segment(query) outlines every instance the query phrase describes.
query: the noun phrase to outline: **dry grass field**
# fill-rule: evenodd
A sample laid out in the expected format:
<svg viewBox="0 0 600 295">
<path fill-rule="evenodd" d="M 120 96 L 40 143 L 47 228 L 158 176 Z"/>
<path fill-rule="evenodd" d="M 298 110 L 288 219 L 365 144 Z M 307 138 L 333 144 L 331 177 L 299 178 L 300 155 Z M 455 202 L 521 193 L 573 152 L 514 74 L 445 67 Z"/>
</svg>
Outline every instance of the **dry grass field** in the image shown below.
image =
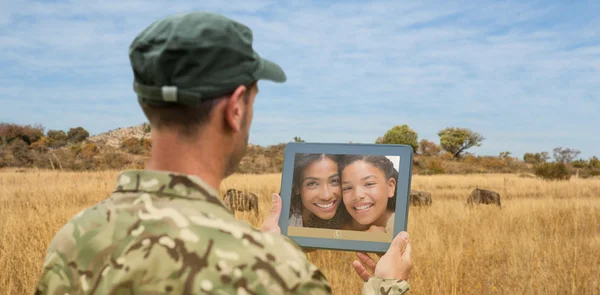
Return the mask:
<svg viewBox="0 0 600 295">
<path fill-rule="evenodd" d="M 600 294 L 600 179 L 573 179 L 567 182 L 548 182 L 511 175 L 491 175 L 459 176 L 413 176 L 413 188 L 430 191 L 434 201 L 430 208 L 410 208 L 408 228 L 412 238 L 414 267 L 411 279 L 412 294 Z M 24 173 L 0 171 L 0 294 L 31 294 L 39 273 L 45 249 L 56 230 L 81 209 L 97 202 L 106 197 L 115 185 L 117 171 L 86 173 L 31 171 Z M 309 259 L 322 268 L 333 285 L 334 294 L 360 294 L 361 282 L 350 266 L 355 254 L 329 251 L 319 251 L 309 254 Z M 221 189 L 234 188 L 251 190 L 262 197 L 261 216 L 268 211 L 270 193 L 279 191 L 280 175 L 235 175 L 225 180 Z M 501 194 L 503 207 L 483 206 L 469 210 L 463 205 L 468 194 L 475 186 L 496 190 Z M 251 214 L 238 214 L 239 218 L 243 218 L 257 226 L 262 220 L 253 220 Z"/>
</svg>

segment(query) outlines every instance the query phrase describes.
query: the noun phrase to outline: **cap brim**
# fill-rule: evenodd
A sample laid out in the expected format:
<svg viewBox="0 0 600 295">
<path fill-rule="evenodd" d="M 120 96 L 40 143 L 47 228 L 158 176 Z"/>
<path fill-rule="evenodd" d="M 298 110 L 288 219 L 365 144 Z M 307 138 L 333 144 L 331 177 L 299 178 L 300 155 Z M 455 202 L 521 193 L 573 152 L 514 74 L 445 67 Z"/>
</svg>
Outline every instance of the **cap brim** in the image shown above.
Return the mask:
<svg viewBox="0 0 600 295">
<path fill-rule="evenodd" d="M 277 64 L 267 59 L 263 58 L 259 56 L 263 65 L 262 70 L 258 75 L 258 80 L 268 80 L 279 83 L 284 83 L 287 79 L 286 75 L 282 68 Z"/>
</svg>

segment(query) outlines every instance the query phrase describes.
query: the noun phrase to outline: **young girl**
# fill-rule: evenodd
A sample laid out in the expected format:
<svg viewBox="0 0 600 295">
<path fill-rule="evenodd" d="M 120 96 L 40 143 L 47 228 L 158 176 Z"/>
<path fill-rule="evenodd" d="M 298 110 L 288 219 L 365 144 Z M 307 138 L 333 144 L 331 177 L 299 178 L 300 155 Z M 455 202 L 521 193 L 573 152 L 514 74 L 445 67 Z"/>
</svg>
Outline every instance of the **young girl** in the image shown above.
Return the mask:
<svg viewBox="0 0 600 295">
<path fill-rule="evenodd" d="M 370 155 L 345 155 L 341 160 L 340 168 L 342 181 L 342 188 L 343 202 L 346 210 L 345 214 L 349 215 L 342 229 L 364 231 L 369 231 L 392 232 L 393 230 L 395 205 L 396 201 L 396 185 L 398 173 L 395 168 L 391 160 L 384 156 Z"/>
<path fill-rule="evenodd" d="M 334 219 L 340 205 L 342 196 L 338 162 L 338 155 L 314 154 L 297 154 L 295 158 L 289 226 L 327 228 L 339 228 Z"/>
</svg>

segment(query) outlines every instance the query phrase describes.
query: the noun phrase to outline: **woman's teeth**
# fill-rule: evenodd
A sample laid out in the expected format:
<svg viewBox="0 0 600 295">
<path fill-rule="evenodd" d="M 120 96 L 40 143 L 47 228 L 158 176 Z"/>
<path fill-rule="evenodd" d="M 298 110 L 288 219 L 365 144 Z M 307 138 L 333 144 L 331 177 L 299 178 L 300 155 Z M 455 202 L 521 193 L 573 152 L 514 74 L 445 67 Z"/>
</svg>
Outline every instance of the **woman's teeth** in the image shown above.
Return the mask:
<svg viewBox="0 0 600 295">
<path fill-rule="evenodd" d="M 321 208 L 330 208 L 335 202 L 336 201 L 326 204 L 314 204 L 317 206 Z"/>
<path fill-rule="evenodd" d="M 370 208 L 375 205 L 371 204 L 369 205 L 367 205 L 355 207 L 356 210 L 365 210 Z"/>
</svg>

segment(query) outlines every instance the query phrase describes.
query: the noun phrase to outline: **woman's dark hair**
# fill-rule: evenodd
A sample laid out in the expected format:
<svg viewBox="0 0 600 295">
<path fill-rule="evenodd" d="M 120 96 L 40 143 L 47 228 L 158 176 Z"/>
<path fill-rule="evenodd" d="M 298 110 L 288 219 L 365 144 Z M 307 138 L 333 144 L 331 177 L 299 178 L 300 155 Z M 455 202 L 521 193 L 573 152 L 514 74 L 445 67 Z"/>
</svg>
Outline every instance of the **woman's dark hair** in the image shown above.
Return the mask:
<svg viewBox="0 0 600 295">
<path fill-rule="evenodd" d="M 303 175 L 307 167 L 313 163 L 326 158 L 333 160 L 339 166 L 340 155 L 331 154 L 313 154 L 299 153 L 295 155 L 292 188 L 292 194 L 290 208 L 292 214 L 298 214 L 302 217 L 302 202 L 300 193 L 303 179 Z M 339 228 L 339 222 L 335 217 L 329 221 L 321 219 L 311 214 L 307 223 L 302 226 L 307 227 L 330 228 Z"/>
<path fill-rule="evenodd" d="M 361 160 L 373 165 L 379 169 L 383 172 L 388 182 L 391 177 L 396 181 L 396 186 L 397 188 L 398 175 L 398 171 L 394 167 L 393 162 L 385 156 L 377 155 L 354 155 L 350 154 L 348 155 L 344 155 L 340 158 L 339 167 L 340 175 L 344 168 L 353 163 L 357 161 Z M 396 189 L 395 187 L 393 197 L 388 200 L 387 205 L 387 210 L 395 211 L 396 199 Z"/>
</svg>

